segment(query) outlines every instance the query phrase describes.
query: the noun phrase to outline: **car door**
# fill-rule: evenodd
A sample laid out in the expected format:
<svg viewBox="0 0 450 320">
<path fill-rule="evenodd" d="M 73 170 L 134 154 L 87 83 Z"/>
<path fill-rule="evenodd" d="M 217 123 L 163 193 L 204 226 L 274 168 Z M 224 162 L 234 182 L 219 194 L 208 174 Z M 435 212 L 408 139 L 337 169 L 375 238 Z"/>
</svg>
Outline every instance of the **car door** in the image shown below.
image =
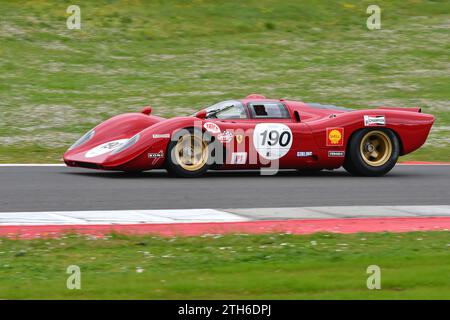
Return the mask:
<svg viewBox="0 0 450 320">
<path fill-rule="evenodd" d="M 247 107 L 250 115 L 250 119 L 255 123 L 253 137 L 251 146 L 262 159 L 274 161 L 277 162 L 269 164 L 273 167 L 277 165 L 281 168 L 300 168 L 307 159 L 301 155 L 312 155 L 310 148 L 304 148 L 305 141 L 310 137 L 309 128 L 299 120 L 299 116 L 290 109 L 288 104 L 281 101 L 275 101 L 252 101 L 247 103 Z"/>
<path fill-rule="evenodd" d="M 299 121 L 286 105 L 279 101 L 249 101 L 242 104 L 245 112 L 238 117 L 231 110 L 227 113 L 218 114 L 214 122 L 221 129 L 217 137 L 226 147 L 226 160 L 224 168 L 258 168 L 262 166 L 278 166 L 282 168 L 299 168 L 306 161 L 311 160 L 312 152 L 307 146 L 302 148 L 311 135 L 308 127 Z M 311 155 L 305 157 L 302 155 Z"/>
<path fill-rule="evenodd" d="M 219 103 L 210 108 L 218 108 L 223 109 L 216 113 L 213 118 L 205 119 L 204 125 L 206 130 L 213 134 L 218 141 L 223 144 L 226 150 L 225 157 L 222 161 L 221 157 L 217 157 L 216 162 L 221 161 L 220 164 L 223 164 L 222 168 L 247 168 L 258 167 L 257 163 L 249 161 L 249 146 L 251 142 L 249 136 L 253 131 L 255 123 L 250 118 L 247 107 L 240 101 L 234 101 L 232 100 Z"/>
</svg>

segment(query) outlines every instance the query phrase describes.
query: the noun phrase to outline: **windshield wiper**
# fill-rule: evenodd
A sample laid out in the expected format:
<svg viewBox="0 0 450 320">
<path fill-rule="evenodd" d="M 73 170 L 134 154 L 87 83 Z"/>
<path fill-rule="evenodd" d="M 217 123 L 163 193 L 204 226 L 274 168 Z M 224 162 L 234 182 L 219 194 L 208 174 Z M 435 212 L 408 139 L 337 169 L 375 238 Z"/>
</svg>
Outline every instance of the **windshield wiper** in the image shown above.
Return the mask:
<svg viewBox="0 0 450 320">
<path fill-rule="evenodd" d="M 213 117 L 219 112 L 227 110 L 235 106 L 233 105 L 231 105 L 220 109 L 216 109 L 212 110 L 207 113 L 207 117 L 213 116 Z"/>
</svg>

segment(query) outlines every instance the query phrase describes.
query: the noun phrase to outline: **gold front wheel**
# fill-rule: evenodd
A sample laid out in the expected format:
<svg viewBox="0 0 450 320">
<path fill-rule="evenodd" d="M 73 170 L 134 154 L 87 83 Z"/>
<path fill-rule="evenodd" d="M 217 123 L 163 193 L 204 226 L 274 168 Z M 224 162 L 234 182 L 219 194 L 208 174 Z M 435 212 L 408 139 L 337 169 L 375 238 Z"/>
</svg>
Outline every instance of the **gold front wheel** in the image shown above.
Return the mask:
<svg viewBox="0 0 450 320">
<path fill-rule="evenodd" d="M 176 163 L 183 169 L 190 172 L 194 172 L 200 170 L 206 165 L 208 157 L 208 146 L 203 140 L 201 135 L 199 136 L 193 133 L 183 135 L 179 138 L 175 146 L 174 155 Z"/>
<path fill-rule="evenodd" d="M 364 162 L 369 165 L 374 167 L 378 167 L 382 166 L 388 162 L 392 155 L 393 150 L 393 146 L 391 140 L 385 132 L 377 130 L 373 130 L 366 133 L 361 140 L 360 145 L 360 150 L 361 156 Z"/>
</svg>

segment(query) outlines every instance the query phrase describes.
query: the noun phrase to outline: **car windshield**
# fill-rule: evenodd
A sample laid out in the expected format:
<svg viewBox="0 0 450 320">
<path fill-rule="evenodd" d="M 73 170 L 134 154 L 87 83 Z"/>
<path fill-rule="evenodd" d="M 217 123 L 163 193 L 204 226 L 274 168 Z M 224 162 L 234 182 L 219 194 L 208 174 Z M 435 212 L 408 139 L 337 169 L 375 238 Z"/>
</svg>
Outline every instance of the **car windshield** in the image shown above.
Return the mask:
<svg viewBox="0 0 450 320">
<path fill-rule="evenodd" d="M 204 110 L 208 113 L 207 114 L 206 118 L 229 119 L 243 119 L 247 118 L 247 114 L 243 105 L 241 102 L 235 100 L 226 101 L 220 102 L 209 107 Z"/>
</svg>

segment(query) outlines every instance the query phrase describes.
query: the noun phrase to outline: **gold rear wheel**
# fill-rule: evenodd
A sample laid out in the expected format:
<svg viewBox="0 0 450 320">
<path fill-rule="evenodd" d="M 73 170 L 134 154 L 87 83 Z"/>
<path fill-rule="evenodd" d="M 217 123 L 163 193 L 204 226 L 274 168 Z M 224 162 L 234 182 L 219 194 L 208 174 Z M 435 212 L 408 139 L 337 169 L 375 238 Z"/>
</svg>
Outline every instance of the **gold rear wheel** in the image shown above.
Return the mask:
<svg viewBox="0 0 450 320">
<path fill-rule="evenodd" d="M 360 145 L 360 150 L 361 156 L 364 162 L 369 165 L 374 167 L 378 167 L 382 166 L 388 162 L 392 155 L 393 150 L 393 146 L 391 140 L 384 131 L 375 130 L 366 133 L 361 140 Z"/>
<path fill-rule="evenodd" d="M 352 134 L 348 142 L 346 150 L 345 160 L 343 165 L 346 170 L 353 175 L 368 176 L 382 176 L 389 172 L 395 166 L 401 151 L 401 143 L 395 133 L 391 130 L 387 128 L 380 128 L 372 129 L 366 128 L 357 131 Z"/>
<path fill-rule="evenodd" d="M 193 133 L 189 133 L 191 134 L 186 134 L 180 137 L 175 147 L 175 159 L 178 165 L 182 168 L 187 171 L 193 172 L 199 170 L 205 166 L 207 162 L 208 158 L 208 146 L 204 140 L 203 142 L 202 135 L 198 136 Z"/>
</svg>

